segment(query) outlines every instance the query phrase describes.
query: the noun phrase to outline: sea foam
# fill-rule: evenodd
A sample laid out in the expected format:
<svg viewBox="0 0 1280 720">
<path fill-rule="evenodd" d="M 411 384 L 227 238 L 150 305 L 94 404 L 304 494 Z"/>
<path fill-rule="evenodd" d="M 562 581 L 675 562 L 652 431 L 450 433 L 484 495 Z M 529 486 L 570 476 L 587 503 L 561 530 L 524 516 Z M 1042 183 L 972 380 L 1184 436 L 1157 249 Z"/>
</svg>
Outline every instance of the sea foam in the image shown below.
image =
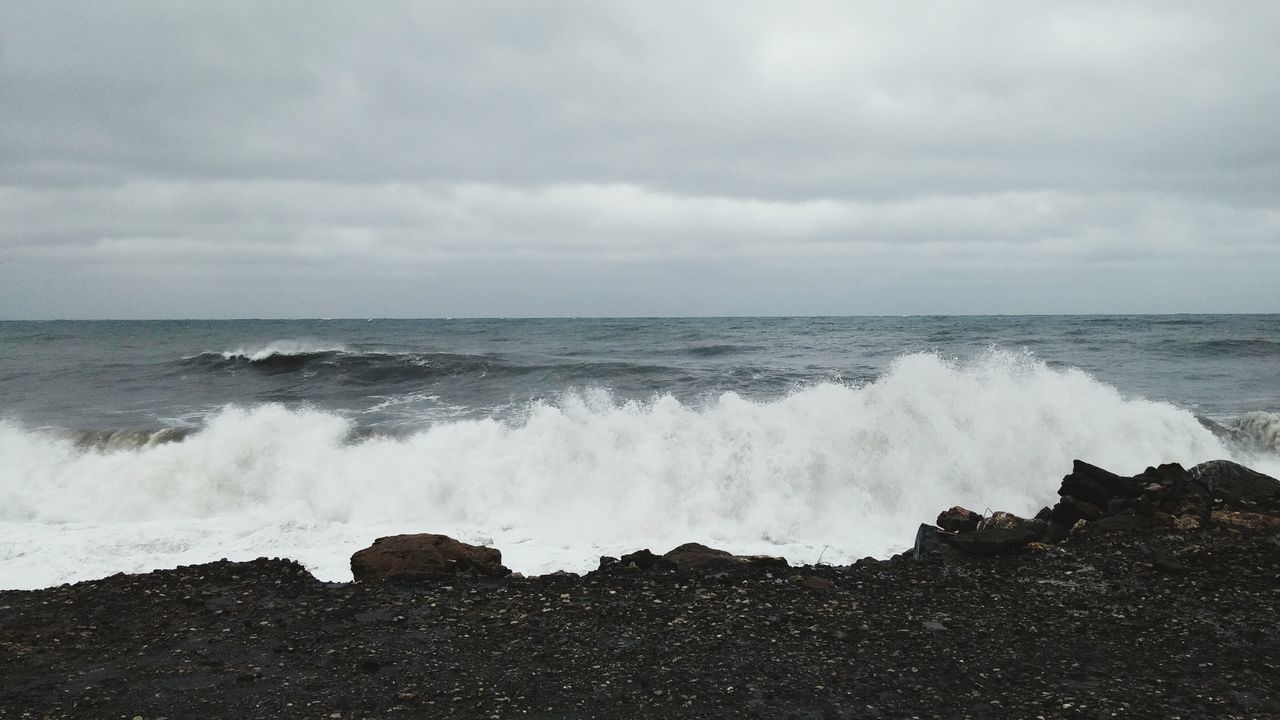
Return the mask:
<svg viewBox="0 0 1280 720">
<path fill-rule="evenodd" d="M 228 557 L 286 556 L 298 559 L 324 580 L 349 580 L 348 557 L 381 534 L 431 531 L 497 546 L 511 568 L 528 573 L 591 569 L 599 556 L 649 547 L 660 552 L 692 539 L 738 552 L 780 554 L 794 563 L 847 562 L 865 555 L 884 556 L 910 543 L 915 526 L 954 504 L 1027 513 L 1053 502 L 1057 482 L 1077 457 L 1125 474 L 1158 462 L 1194 463 L 1233 456 L 1191 413 L 1171 405 L 1127 396 L 1075 369 L 1053 369 L 1026 355 L 994 350 L 965 364 L 926 354 L 904 355 L 878 380 L 864 385 L 817 384 L 768 402 L 727 394 L 692 405 L 661 394 L 643 402 L 621 401 L 602 388 L 567 394 L 557 402 L 531 404 L 517 420 L 443 421 L 406 436 L 352 439 L 352 421 L 328 412 L 270 405 L 225 408 L 183 441 L 116 450 L 78 445 L 62 437 L 0 423 L 0 500 L 0 587 L 25 588 Z M 1280 465 L 1271 457 L 1236 458 L 1274 475 Z"/>
</svg>

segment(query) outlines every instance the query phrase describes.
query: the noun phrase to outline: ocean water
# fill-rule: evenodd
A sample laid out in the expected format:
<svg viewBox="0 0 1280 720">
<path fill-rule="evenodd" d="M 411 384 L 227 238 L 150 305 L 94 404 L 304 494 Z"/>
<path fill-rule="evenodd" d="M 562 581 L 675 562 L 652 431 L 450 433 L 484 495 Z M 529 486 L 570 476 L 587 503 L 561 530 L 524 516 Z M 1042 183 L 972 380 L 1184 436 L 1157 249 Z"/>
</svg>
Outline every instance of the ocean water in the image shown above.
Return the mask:
<svg viewBox="0 0 1280 720">
<path fill-rule="evenodd" d="M 1231 458 L 1280 476 L 1280 315 L 1218 316 L 1139 316 L 88 322 L 0 322 L 0 588 L 27 588 L 218 559 L 284 555 L 300 560 L 322 579 L 348 580 L 348 556 L 382 534 L 436 531 L 501 548 L 507 565 L 524 573 L 593 569 L 600 555 L 699 541 L 739 552 L 781 555 L 796 563 L 843 562 L 895 552 L 911 543 L 915 526 L 954 504 L 1027 513 L 1052 502 L 1058 481 L 1077 457 L 1126 474 L 1160 462 Z"/>
</svg>

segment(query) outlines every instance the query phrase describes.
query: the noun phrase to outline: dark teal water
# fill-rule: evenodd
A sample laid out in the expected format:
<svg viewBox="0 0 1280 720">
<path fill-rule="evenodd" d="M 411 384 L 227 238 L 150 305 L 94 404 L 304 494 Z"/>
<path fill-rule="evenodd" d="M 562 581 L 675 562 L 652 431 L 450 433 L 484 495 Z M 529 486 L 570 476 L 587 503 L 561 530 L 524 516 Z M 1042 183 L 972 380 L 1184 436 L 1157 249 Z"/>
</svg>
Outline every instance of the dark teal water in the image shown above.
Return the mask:
<svg viewBox="0 0 1280 720">
<path fill-rule="evenodd" d="M 1170 402 L 1199 414 L 1224 420 L 1250 411 L 1280 411 L 1280 315 L 1183 315 L 1175 316 L 1074 316 L 589 319 L 0 322 L 0 417 L 26 425 L 82 429 L 195 427 L 222 406 L 279 403 L 291 408 L 314 407 L 352 418 L 360 427 L 394 433 L 446 420 L 509 415 L 537 400 L 553 401 L 566 391 L 604 387 L 619 401 L 668 394 L 690 404 L 731 391 L 750 399 L 776 399 L 796 389 L 823 382 L 866 383 L 884 374 L 897 357 L 924 351 L 963 363 L 993 348 L 1032 355 L 1052 368 L 1077 368 L 1130 396 Z"/>
</svg>

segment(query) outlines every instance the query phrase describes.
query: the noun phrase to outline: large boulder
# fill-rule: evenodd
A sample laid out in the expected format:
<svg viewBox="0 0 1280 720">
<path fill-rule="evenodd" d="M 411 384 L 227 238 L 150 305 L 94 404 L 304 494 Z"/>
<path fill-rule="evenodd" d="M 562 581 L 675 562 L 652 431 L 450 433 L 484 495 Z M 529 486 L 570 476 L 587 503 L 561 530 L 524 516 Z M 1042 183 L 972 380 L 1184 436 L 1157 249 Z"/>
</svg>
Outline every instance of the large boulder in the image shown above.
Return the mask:
<svg viewBox="0 0 1280 720">
<path fill-rule="evenodd" d="M 748 566 L 788 567 L 786 560 L 780 557 L 760 556 L 738 556 L 723 550 L 713 548 L 697 543 L 685 543 L 673 549 L 662 556 L 663 560 L 680 570 L 712 570 Z"/>
<path fill-rule="evenodd" d="M 355 581 L 362 581 L 466 573 L 497 577 L 509 575 L 511 571 L 501 564 L 501 552 L 494 548 L 466 544 L 445 535 L 424 533 L 399 535 L 377 538 L 370 547 L 357 551 L 351 558 L 351 568 Z"/>
<path fill-rule="evenodd" d="M 1205 487 L 1214 500 L 1222 503 L 1229 507 L 1243 507 L 1280 505 L 1280 480 L 1227 460 L 1214 460 L 1196 465 L 1188 472 L 1193 481 Z"/>
</svg>

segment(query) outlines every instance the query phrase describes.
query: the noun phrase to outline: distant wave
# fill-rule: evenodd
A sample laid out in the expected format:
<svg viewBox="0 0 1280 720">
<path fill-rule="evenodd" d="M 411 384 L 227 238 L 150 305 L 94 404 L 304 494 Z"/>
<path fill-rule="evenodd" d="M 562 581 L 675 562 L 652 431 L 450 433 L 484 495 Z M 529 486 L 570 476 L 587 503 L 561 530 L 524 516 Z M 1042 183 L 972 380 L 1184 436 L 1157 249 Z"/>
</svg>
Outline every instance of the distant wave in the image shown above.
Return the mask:
<svg viewBox="0 0 1280 720">
<path fill-rule="evenodd" d="M 1185 352 L 1188 357 L 1273 357 L 1280 359 L 1280 342 L 1271 340 L 1253 339 L 1215 339 L 1175 345 L 1173 349 Z"/>
<path fill-rule="evenodd" d="M 745 346 L 729 344 L 712 344 L 708 345 L 695 346 L 680 350 L 682 353 L 696 357 L 716 357 L 729 355 L 752 351 L 758 351 L 762 349 L 760 346 Z"/>
<path fill-rule="evenodd" d="M 1280 469 L 1277 454 L 1248 455 L 1215 435 L 1186 409 L 1126 396 L 1077 369 L 1056 369 L 1022 354 L 994 351 L 966 364 L 923 353 L 900 357 L 882 377 L 864 384 L 819 383 L 766 402 L 728 393 L 699 404 L 661 395 L 646 401 L 623 400 L 603 389 L 572 393 L 511 418 L 443 422 L 397 436 L 353 433 L 354 422 L 325 411 L 269 405 L 225 408 L 180 442 L 144 443 L 122 451 L 0 423 L 0 517 L 10 549 L 0 551 L 0 576 L 7 585 L 32 587 L 115 572 L 233 556 L 286 555 L 299 558 L 325 579 L 346 579 L 349 553 L 382 533 L 430 530 L 499 546 L 510 566 L 525 572 L 586 569 L 596 556 L 648 546 L 657 550 L 694 539 L 742 552 L 773 552 L 800 562 L 843 561 L 890 552 L 910 542 L 913 527 L 953 504 L 1030 513 L 1052 500 L 1057 481 L 1079 457 L 1121 473 L 1136 473 L 1150 463 L 1234 458 L 1275 475 Z M 1253 412 L 1232 425 L 1276 446 L 1277 415 Z"/>
<path fill-rule="evenodd" d="M 420 381 L 446 377 L 466 377 L 552 375 L 568 380 L 589 379 L 598 381 L 618 377 L 639 377 L 668 373 L 671 369 L 658 365 L 612 361 L 601 362 L 575 361 L 556 363 L 517 363 L 495 354 L 468 354 L 421 352 L 350 351 L 339 348 L 299 348 L 288 352 L 273 348 L 256 351 L 208 352 L 184 358 L 177 364 L 185 370 L 196 369 L 215 372 L 252 371 L 266 374 L 305 373 L 333 378 L 356 384 L 373 386 L 404 381 Z"/>
</svg>

